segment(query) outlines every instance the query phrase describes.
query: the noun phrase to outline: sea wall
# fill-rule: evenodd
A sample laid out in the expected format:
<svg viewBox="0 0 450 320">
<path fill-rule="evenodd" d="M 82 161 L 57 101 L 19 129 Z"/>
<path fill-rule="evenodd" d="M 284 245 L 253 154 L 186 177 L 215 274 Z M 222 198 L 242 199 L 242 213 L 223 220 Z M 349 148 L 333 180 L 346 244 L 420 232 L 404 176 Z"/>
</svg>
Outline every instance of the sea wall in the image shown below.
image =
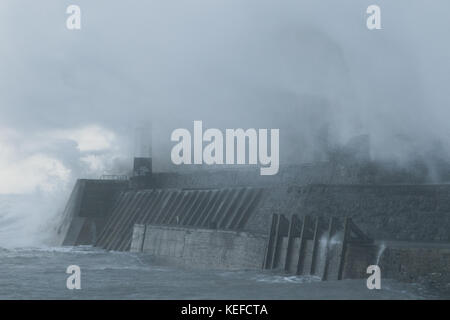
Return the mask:
<svg viewBox="0 0 450 320">
<path fill-rule="evenodd" d="M 251 214 L 245 215 L 245 221 L 239 229 L 267 235 L 272 213 L 283 214 L 287 217 L 296 214 L 300 216 L 349 217 L 371 238 L 385 240 L 450 242 L 450 185 L 341 185 L 322 185 L 265 187 L 258 196 L 260 200 L 251 205 Z M 214 197 L 213 195 L 227 192 L 225 188 L 213 189 L 162 189 L 153 191 L 159 194 L 169 196 L 156 198 L 154 202 L 149 200 L 145 207 L 135 205 L 136 200 L 131 199 L 126 205 L 115 208 L 114 205 L 121 190 L 125 190 L 128 186 L 126 181 L 91 180 L 78 180 L 64 214 L 66 218 L 59 231 L 62 236 L 66 235 L 65 245 L 84 244 L 93 244 L 89 239 L 93 233 L 92 228 L 96 229 L 95 234 L 99 235 L 114 212 L 120 209 L 125 220 L 137 207 L 135 217 L 156 215 L 166 224 L 179 224 L 173 221 L 173 217 L 180 216 L 180 222 L 184 221 L 177 211 L 185 207 L 195 213 L 192 217 L 200 218 L 204 215 L 211 217 L 208 210 L 217 211 L 214 219 L 218 221 L 239 212 L 236 208 L 252 203 L 243 196 L 233 202 L 231 198 Z M 186 206 L 176 206 L 184 193 L 212 195 L 201 200 L 200 197 L 194 197 L 191 202 L 186 202 Z M 128 238 L 131 238 L 131 228 L 136 223 L 140 223 L 138 219 L 128 219 L 129 223 Z M 195 226 L 210 227 L 204 223 L 187 223 Z M 221 213 L 215 207 L 216 202 L 225 211 Z M 130 190 L 129 192 L 136 194 L 149 191 Z M 157 203 L 165 205 L 163 211 Z M 242 190 L 254 190 L 244 187 Z"/>
<path fill-rule="evenodd" d="M 131 248 L 131 252 L 141 252 L 151 255 L 156 262 L 170 265 L 201 269 L 250 270 L 262 270 L 266 252 L 267 240 L 266 236 L 243 232 L 190 228 L 185 228 L 136 224 L 134 227 Z M 313 241 L 308 241 L 303 251 L 302 268 L 299 274 L 314 275 L 327 280 L 337 280 L 342 243 L 333 243 L 326 251 L 326 239 L 322 239 L 317 249 L 317 256 L 314 265 L 312 256 L 313 248 Z M 343 267 L 343 278 L 364 278 L 367 266 L 374 263 L 375 255 L 377 248 L 372 245 L 364 245 L 350 244 L 346 250 Z M 286 259 L 287 249 L 287 237 L 284 237 L 278 254 L 275 258 L 273 271 L 294 274 L 298 273 L 298 267 L 300 244 L 300 238 L 294 239 L 289 259 Z M 288 265 L 284 263 L 290 261 Z"/>
<path fill-rule="evenodd" d="M 361 173 L 362 167 L 357 165 L 347 166 L 338 163 L 327 161 L 301 165 L 281 166 L 277 175 L 265 176 L 261 175 L 259 166 L 236 166 L 215 168 L 210 166 L 196 166 L 192 169 L 187 169 L 177 172 L 154 172 L 151 177 L 152 181 L 150 185 L 155 188 L 208 188 L 241 187 L 245 186 L 260 187 L 269 186 L 273 187 L 295 185 L 305 185 L 314 183 L 329 184 L 352 184 L 365 182 L 363 175 Z"/>
<path fill-rule="evenodd" d="M 183 267 L 207 269 L 261 269 L 265 249 L 266 237 L 259 235 L 254 235 L 249 233 L 224 230 L 218 230 L 191 228 L 168 227 L 147 225 L 135 225 L 133 239 L 131 247 L 132 251 L 141 251 L 151 255 L 161 262 Z"/>
<path fill-rule="evenodd" d="M 288 217 L 294 214 L 301 216 L 350 217 L 366 234 L 374 239 L 393 240 L 450 242 L 450 185 L 311 185 L 307 186 L 295 186 L 266 189 L 262 198 L 264 199 L 247 223 L 248 231 L 267 233 L 270 227 L 270 218 L 273 213 L 283 214 Z"/>
<path fill-rule="evenodd" d="M 131 252 L 142 252 L 151 256 L 154 262 L 182 267 L 204 269 L 239 270 L 261 270 L 263 266 L 268 237 L 247 232 L 238 232 L 234 231 L 148 225 L 134 225 L 133 238 L 131 248 Z M 386 243 L 362 244 L 350 243 L 345 252 L 342 279 L 368 278 L 367 268 L 371 265 L 378 265 L 381 270 L 381 279 L 393 279 L 426 284 L 450 297 L 450 245 L 436 244 L 390 242 Z M 342 243 L 333 241 L 326 251 L 326 239 L 321 239 L 317 252 L 317 261 L 312 269 L 312 263 L 313 241 L 307 240 L 303 253 L 301 274 L 310 274 L 326 280 L 338 280 L 338 272 L 342 250 Z M 294 239 L 290 258 L 286 259 L 288 237 L 283 237 L 279 255 L 276 256 L 272 272 L 277 272 L 283 274 L 296 274 L 298 267 L 300 244 L 300 238 Z"/>
<path fill-rule="evenodd" d="M 384 249 L 379 251 L 378 263 L 382 272 L 382 277 L 387 278 L 393 278 L 409 282 L 422 283 L 439 291 L 450 299 L 450 244 L 436 245 L 438 244 L 394 242 L 383 244 Z"/>
<path fill-rule="evenodd" d="M 317 276 L 322 279 L 331 280 L 338 280 L 339 267 L 342 249 L 342 243 L 337 242 L 332 244 L 326 250 L 326 238 L 319 242 L 316 253 L 317 257 L 313 262 L 313 240 L 306 241 L 303 251 L 303 257 L 301 261 L 300 274 Z M 342 275 L 342 279 L 356 279 L 366 277 L 366 272 L 367 266 L 375 263 L 377 248 L 375 245 L 349 244 L 345 252 Z M 294 246 L 290 252 L 290 256 L 287 260 L 288 249 L 287 251 L 288 241 L 287 237 L 283 237 L 280 253 L 276 258 L 275 265 L 275 270 L 285 271 L 290 274 L 294 274 L 298 273 L 299 261 L 300 239 L 296 237 L 292 244 Z M 290 262 L 286 266 L 286 261 Z"/>
<path fill-rule="evenodd" d="M 119 193 L 128 187 L 128 181 L 79 179 L 76 183 L 63 213 L 64 220 L 58 231 L 63 245 L 74 245 L 93 244 L 108 220 L 112 208 Z"/>
<path fill-rule="evenodd" d="M 247 222 L 259 204 L 262 190 L 257 188 L 248 188 L 228 188 L 203 190 L 199 189 L 161 189 L 139 190 L 129 190 L 121 192 L 105 226 L 94 245 L 109 250 L 128 251 L 132 241 L 132 232 L 134 224 L 142 224 L 182 226 L 217 229 L 238 230 L 243 230 Z"/>
</svg>

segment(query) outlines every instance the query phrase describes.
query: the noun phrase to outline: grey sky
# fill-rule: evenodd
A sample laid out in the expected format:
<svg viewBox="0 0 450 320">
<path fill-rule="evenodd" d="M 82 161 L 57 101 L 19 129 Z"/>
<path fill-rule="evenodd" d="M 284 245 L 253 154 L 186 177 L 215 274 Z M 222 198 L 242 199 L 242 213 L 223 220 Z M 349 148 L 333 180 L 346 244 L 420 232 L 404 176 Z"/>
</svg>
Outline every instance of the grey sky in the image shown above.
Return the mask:
<svg viewBox="0 0 450 320">
<path fill-rule="evenodd" d="M 96 174 L 112 165 L 110 159 L 130 156 L 129 135 L 134 125 L 141 121 L 153 121 L 156 165 L 161 169 L 170 161 L 170 132 L 177 127 L 192 129 L 192 120 L 202 120 L 205 126 L 223 128 L 281 128 L 281 163 L 309 161 L 317 131 L 328 122 L 335 143 L 344 143 L 354 134 L 371 133 L 374 157 L 402 159 L 413 153 L 427 154 L 432 141 L 439 138 L 447 152 L 449 140 L 449 122 L 450 44 L 448 40 L 450 2 L 446 0 L 376 0 L 322 0 L 318 1 L 254 0 L 115 1 L 1 0 L 0 8 L 0 147 L 8 151 L 8 157 L 0 154 L 0 163 L 10 182 L 14 180 L 14 173 L 28 168 L 36 183 L 27 187 L 17 187 L 17 193 L 41 186 L 46 173 L 59 172 L 48 184 L 64 179 L 72 179 L 81 174 Z M 366 7 L 377 3 L 382 9 L 382 30 L 370 31 L 365 27 Z M 77 3 L 82 9 L 82 31 L 66 30 L 66 6 Z M 96 131 L 97 147 L 80 150 L 80 137 Z M 50 159 L 57 161 L 42 171 L 42 163 Z M 0 191 L 5 193 L 12 185 L 3 185 Z"/>
</svg>

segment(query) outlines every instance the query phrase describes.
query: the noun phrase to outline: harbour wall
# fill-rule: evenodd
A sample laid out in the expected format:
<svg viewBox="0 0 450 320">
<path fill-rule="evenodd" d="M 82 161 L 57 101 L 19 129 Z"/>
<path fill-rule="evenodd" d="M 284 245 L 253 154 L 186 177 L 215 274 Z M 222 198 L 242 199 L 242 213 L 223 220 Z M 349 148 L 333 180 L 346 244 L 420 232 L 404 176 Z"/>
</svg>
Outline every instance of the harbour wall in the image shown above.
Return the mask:
<svg viewBox="0 0 450 320">
<path fill-rule="evenodd" d="M 247 226 L 249 231 L 267 233 L 270 227 L 270 218 L 272 214 L 283 214 L 288 217 L 294 214 L 301 216 L 346 217 L 351 218 L 365 234 L 374 239 L 421 242 L 450 242 L 450 185 L 446 184 L 438 185 L 351 185 L 315 184 L 306 186 L 288 186 L 276 188 L 266 189 L 262 201 L 255 212 L 249 220 Z"/>
<path fill-rule="evenodd" d="M 396 279 L 407 282 L 422 283 L 440 292 L 443 297 L 450 298 L 450 244 L 422 243 L 400 242 L 392 242 L 390 243 L 383 243 L 381 248 L 385 247 L 379 254 L 377 261 L 382 271 L 384 277 Z"/>
<path fill-rule="evenodd" d="M 267 234 L 272 214 L 283 214 L 287 217 L 297 214 L 301 217 L 308 215 L 314 217 L 350 217 L 370 238 L 389 241 L 440 242 L 450 243 L 450 185 L 329 185 L 315 184 L 304 186 L 266 187 L 260 189 L 259 200 L 252 205 L 251 214 L 246 215 L 245 223 L 239 228 L 243 231 L 250 231 L 254 233 Z M 145 207 L 135 206 L 136 202 L 126 194 L 150 193 L 150 191 L 130 190 L 126 181 L 85 180 L 81 178 L 75 186 L 64 213 L 65 220 L 59 229 L 61 238 L 65 238 L 64 245 L 94 244 L 93 238 L 98 237 L 109 222 L 111 233 L 114 229 L 110 216 L 120 213 L 125 220 L 136 207 L 136 219 L 129 219 L 128 233 L 130 238 L 133 224 L 140 223 L 140 215 L 152 215 L 151 210 L 159 212 L 161 223 L 171 225 L 178 224 L 173 217 L 182 215 L 175 212 L 184 208 L 176 205 L 179 199 L 191 199 L 183 194 L 205 194 L 204 200 L 194 197 L 191 202 L 187 201 L 186 205 L 193 217 L 216 216 L 216 220 L 223 216 L 233 216 L 233 211 L 249 202 L 242 192 L 235 193 L 238 205 L 234 206 L 231 198 L 211 197 L 215 194 L 227 194 L 227 190 L 254 190 L 250 188 L 235 188 L 203 189 L 199 188 L 183 189 L 149 189 L 156 193 L 168 196 L 149 198 Z M 126 197 L 131 200 L 119 208 L 114 206 L 116 202 L 122 201 Z M 206 227 L 206 223 L 200 223 L 198 227 Z M 225 211 L 220 214 L 219 206 Z M 210 209 L 214 214 L 207 214 Z M 116 223 L 121 217 L 116 217 Z"/>
<path fill-rule="evenodd" d="M 264 235 L 235 231 L 149 225 L 142 225 L 136 224 L 134 228 L 131 248 L 131 252 L 142 252 L 151 256 L 155 262 L 188 268 L 232 270 L 262 270 L 267 248 L 268 238 Z M 378 265 L 381 270 L 381 279 L 387 278 L 410 282 L 423 283 L 440 291 L 442 295 L 450 297 L 450 245 L 446 244 L 402 242 L 377 242 L 373 244 L 349 244 L 345 253 L 342 279 L 368 278 L 367 267 L 371 265 Z M 305 247 L 300 272 L 298 266 L 300 246 L 300 238 L 294 238 L 293 247 L 290 251 L 291 256 L 286 260 L 288 237 L 283 237 L 281 247 L 271 270 L 283 274 L 299 274 L 316 276 L 322 279 L 331 280 L 337 280 L 342 248 L 342 243 L 334 241 L 327 252 L 326 247 L 326 239 L 321 239 L 318 249 L 316 262 L 313 264 L 313 242 L 308 240 Z"/>
<path fill-rule="evenodd" d="M 265 250 L 266 240 L 265 236 L 242 232 L 238 232 L 226 230 L 218 230 L 145 225 L 135 225 L 133 232 L 133 239 L 131 247 L 131 251 L 148 253 L 156 258 L 161 262 L 184 267 L 207 269 L 226 269 L 230 270 L 237 269 L 261 269 Z"/>
<path fill-rule="evenodd" d="M 138 224 L 134 226 L 132 243 L 130 252 L 141 252 L 151 255 L 155 261 L 159 263 L 198 269 L 248 270 L 259 270 L 263 269 L 267 246 L 267 236 L 245 232 L 191 228 L 186 228 Z M 308 241 L 304 250 L 304 259 L 302 259 L 302 270 L 297 273 L 299 260 L 300 238 L 294 238 L 292 250 L 288 251 L 288 238 L 284 236 L 279 253 L 275 257 L 272 270 L 277 272 L 282 271 L 288 274 L 300 274 L 311 275 L 330 280 L 337 280 L 342 244 L 336 243 L 330 246 L 330 250 L 326 251 L 326 240 L 324 239 L 319 243 L 316 262 L 313 262 L 313 241 Z M 351 244 L 346 251 L 345 262 L 343 272 L 344 278 L 360 278 L 364 276 L 367 266 L 374 262 L 376 250 L 376 246 Z M 291 257 L 286 259 L 287 251 Z M 290 261 L 288 265 L 284 263 Z"/>
<path fill-rule="evenodd" d="M 102 231 L 108 220 L 112 209 L 119 194 L 128 187 L 128 181 L 113 180 L 79 179 L 76 183 L 70 196 L 63 213 L 64 218 L 57 232 L 62 245 L 87 245 L 95 243 L 97 235 Z"/>
<path fill-rule="evenodd" d="M 384 276 L 411 281 L 426 279 L 448 286 L 450 229 L 450 185 L 400 184 L 358 184 L 362 181 L 360 172 L 336 168 L 328 172 L 326 168 L 331 164 L 320 163 L 301 171 L 296 169 L 280 171 L 280 176 L 273 180 L 258 175 L 257 171 L 244 173 L 238 170 L 183 173 L 155 173 L 144 178 L 145 189 L 135 187 L 127 180 L 97 180 L 81 179 L 77 181 L 64 212 L 65 218 L 58 231 L 64 245 L 95 245 L 109 250 L 142 251 L 177 265 L 211 268 L 242 269 L 260 269 L 264 260 L 267 239 L 273 214 L 283 215 L 289 219 L 295 214 L 301 219 L 307 217 L 350 217 L 369 238 L 392 242 L 407 241 L 405 246 L 389 245 L 376 260 L 379 247 L 350 244 L 345 254 L 344 278 L 365 277 L 368 264 L 381 264 Z M 308 239 L 303 245 L 305 251 L 302 272 L 314 269 L 313 274 L 334 280 L 341 250 L 339 242 L 335 243 L 328 252 L 330 264 L 326 274 L 320 262 L 313 269 L 309 259 L 311 243 Z M 274 261 L 275 269 L 293 273 L 298 256 L 286 257 L 287 239 L 282 238 L 280 254 Z M 136 242 L 137 233 L 132 230 L 137 223 L 155 230 L 142 235 L 143 242 Z M 294 239 L 292 252 L 298 255 L 299 241 Z M 425 247 L 416 244 L 433 242 Z"/>
</svg>

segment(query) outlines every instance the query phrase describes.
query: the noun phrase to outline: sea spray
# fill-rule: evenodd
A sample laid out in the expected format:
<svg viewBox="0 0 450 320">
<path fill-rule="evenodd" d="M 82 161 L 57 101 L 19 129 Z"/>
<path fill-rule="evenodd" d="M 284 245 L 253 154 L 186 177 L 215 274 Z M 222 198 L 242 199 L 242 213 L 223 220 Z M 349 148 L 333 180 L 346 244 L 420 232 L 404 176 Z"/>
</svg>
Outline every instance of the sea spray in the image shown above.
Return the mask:
<svg viewBox="0 0 450 320">
<path fill-rule="evenodd" d="M 319 240 L 319 247 L 318 245 L 319 253 L 319 260 L 318 265 L 316 270 L 320 270 L 321 275 L 326 265 L 326 259 L 330 259 L 329 252 L 333 250 L 333 248 L 337 245 L 342 244 L 343 233 L 342 232 L 338 232 L 329 239 L 327 234 L 326 233 L 321 236 Z"/>
<path fill-rule="evenodd" d="M 374 264 L 379 265 L 380 260 L 382 255 L 384 252 L 386 248 L 386 246 L 384 242 L 382 242 L 378 247 L 377 257 L 376 259 L 376 263 Z"/>
</svg>

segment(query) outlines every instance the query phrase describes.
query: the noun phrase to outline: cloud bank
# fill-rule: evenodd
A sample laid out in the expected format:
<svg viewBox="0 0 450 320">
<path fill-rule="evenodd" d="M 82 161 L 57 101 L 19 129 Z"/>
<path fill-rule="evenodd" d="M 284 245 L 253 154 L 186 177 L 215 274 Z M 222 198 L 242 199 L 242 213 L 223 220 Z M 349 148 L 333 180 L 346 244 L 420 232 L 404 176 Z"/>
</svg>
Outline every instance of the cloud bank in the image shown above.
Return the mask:
<svg viewBox="0 0 450 320">
<path fill-rule="evenodd" d="M 175 128 L 190 128 L 194 120 L 202 120 L 207 128 L 280 128 L 280 164 L 312 161 L 317 153 L 317 141 L 326 131 L 331 145 L 345 144 L 353 135 L 370 134 L 372 158 L 407 164 L 411 159 L 447 158 L 450 150 L 449 116 L 450 44 L 443 36 L 450 26 L 447 16 L 450 4 L 447 0 L 376 0 L 382 11 L 382 30 L 370 31 L 366 28 L 366 9 L 373 1 L 335 0 L 260 0 L 108 1 L 2 0 L 0 8 L 0 194 L 18 194 L 53 193 L 64 190 L 66 197 L 76 177 L 96 177 L 106 172 L 125 173 L 133 152 L 131 131 L 141 121 L 151 121 L 153 125 L 153 154 L 155 170 L 166 170 L 170 161 L 170 134 Z M 71 4 L 80 5 L 82 12 L 82 30 L 67 31 L 65 9 Z"/>
</svg>

